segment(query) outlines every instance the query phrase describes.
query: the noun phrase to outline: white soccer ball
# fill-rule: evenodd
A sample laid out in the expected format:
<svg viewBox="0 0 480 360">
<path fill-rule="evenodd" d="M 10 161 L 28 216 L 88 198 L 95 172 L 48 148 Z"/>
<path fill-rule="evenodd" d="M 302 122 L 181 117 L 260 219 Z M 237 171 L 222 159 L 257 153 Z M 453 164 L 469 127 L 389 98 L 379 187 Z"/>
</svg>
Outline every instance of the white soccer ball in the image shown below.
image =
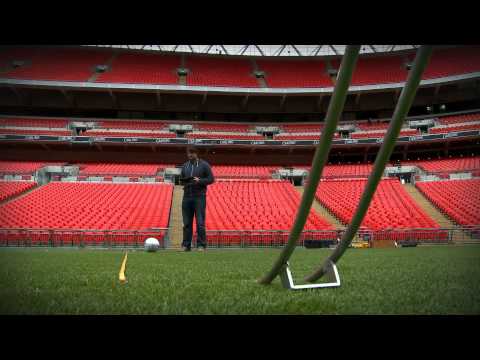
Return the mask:
<svg viewBox="0 0 480 360">
<path fill-rule="evenodd" d="M 160 248 L 160 244 L 158 240 L 155 238 L 149 238 L 145 240 L 144 247 L 147 252 L 155 252 Z"/>
</svg>

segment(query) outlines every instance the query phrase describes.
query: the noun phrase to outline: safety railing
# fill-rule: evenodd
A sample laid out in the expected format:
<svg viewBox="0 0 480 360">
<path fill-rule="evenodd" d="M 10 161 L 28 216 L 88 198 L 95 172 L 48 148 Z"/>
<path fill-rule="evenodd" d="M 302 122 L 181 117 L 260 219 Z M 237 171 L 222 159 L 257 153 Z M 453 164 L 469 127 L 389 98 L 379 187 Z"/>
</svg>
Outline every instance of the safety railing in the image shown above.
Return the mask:
<svg viewBox="0 0 480 360">
<path fill-rule="evenodd" d="M 165 248 L 165 240 L 168 230 L 167 228 L 155 228 L 143 230 L 106 230 L 72 229 L 31 229 L 11 228 L 9 229 L 0 229 L 0 246 L 27 247 L 92 247 L 115 248 L 135 248 L 144 246 L 144 242 L 147 238 L 152 237 L 156 238 L 160 244 L 160 248 Z"/>
<path fill-rule="evenodd" d="M 423 229 L 418 228 L 404 229 L 393 229 L 373 230 L 363 229 L 357 232 L 353 242 L 367 242 L 371 244 L 374 242 L 391 241 L 399 243 L 404 242 L 414 242 L 420 244 L 443 244 L 464 243 L 471 242 L 480 244 L 480 225 L 455 228 L 445 228 Z M 287 242 L 289 235 L 289 231 L 285 230 L 206 230 L 208 247 L 218 248 L 227 247 L 283 247 Z M 302 232 L 297 243 L 297 246 L 314 248 L 335 246 L 339 240 L 343 235 L 344 229 L 338 230 L 306 230 Z M 196 234 L 192 243 L 196 247 Z"/>
</svg>

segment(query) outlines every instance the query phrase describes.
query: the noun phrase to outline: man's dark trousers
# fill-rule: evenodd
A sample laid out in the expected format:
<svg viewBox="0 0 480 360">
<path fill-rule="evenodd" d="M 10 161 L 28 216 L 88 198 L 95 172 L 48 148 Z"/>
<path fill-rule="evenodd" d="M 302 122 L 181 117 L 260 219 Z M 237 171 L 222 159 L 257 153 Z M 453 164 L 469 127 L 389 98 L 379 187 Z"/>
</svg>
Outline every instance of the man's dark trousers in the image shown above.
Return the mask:
<svg viewBox="0 0 480 360">
<path fill-rule="evenodd" d="M 191 248 L 191 245 L 193 233 L 193 219 L 195 214 L 197 226 L 197 247 L 206 247 L 205 212 L 206 214 L 206 193 L 201 195 L 191 196 L 184 196 L 182 202 L 182 212 L 184 225 L 183 228 L 183 239 L 182 246 L 186 248 Z"/>
</svg>

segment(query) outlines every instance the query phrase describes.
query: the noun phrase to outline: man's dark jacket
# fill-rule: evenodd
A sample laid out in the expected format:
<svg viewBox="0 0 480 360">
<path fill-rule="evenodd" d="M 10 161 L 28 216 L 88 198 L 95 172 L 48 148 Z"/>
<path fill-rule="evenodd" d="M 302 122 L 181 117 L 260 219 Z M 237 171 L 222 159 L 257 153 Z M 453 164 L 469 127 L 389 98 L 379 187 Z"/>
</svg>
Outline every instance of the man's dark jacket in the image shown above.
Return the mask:
<svg viewBox="0 0 480 360">
<path fill-rule="evenodd" d="M 190 161 L 190 160 L 183 164 L 181 172 L 181 179 L 184 186 L 184 196 L 196 196 L 205 195 L 207 190 L 207 185 L 214 183 L 214 177 L 210 166 L 205 160 L 199 159 L 194 161 Z M 194 176 L 200 178 L 199 182 L 197 183 L 193 180 Z"/>
</svg>

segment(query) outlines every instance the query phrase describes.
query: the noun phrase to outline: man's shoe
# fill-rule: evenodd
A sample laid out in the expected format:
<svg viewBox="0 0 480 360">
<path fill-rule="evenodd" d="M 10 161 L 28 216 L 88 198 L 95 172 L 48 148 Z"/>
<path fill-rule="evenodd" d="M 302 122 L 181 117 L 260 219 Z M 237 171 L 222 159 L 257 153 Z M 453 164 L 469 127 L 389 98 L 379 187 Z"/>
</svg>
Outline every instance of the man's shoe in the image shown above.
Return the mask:
<svg viewBox="0 0 480 360">
<path fill-rule="evenodd" d="M 191 248 L 185 247 L 182 246 L 182 251 L 185 252 L 190 252 L 191 250 Z"/>
<path fill-rule="evenodd" d="M 206 247 L 198 247 L 198 251 L 201 252 L 205 252 L 206 251 Z"/>
</svg>

